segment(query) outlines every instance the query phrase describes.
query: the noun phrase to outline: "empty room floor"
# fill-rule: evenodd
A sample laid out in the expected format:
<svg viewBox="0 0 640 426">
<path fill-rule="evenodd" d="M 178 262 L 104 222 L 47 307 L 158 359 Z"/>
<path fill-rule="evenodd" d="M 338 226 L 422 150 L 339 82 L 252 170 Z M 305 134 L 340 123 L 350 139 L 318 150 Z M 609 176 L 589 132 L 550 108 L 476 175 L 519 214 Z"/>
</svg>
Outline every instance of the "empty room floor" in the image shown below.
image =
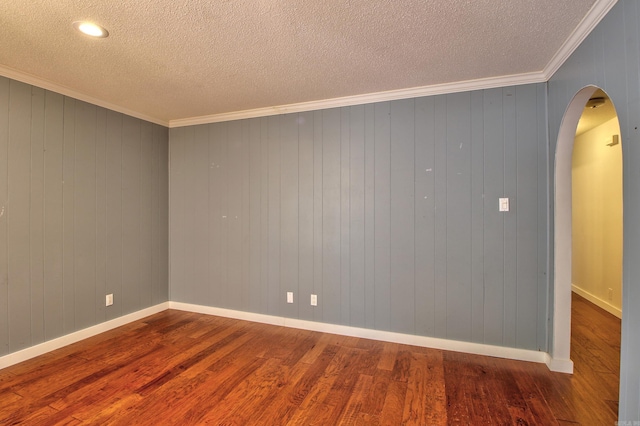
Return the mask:
<svg viewBox="0 0 640 426">
<path fill-rule="evenodd" d="M 549 372 L 546 365 L 465 354 L 273 326 L 173 310 L 168 310 L 0 371 L 0 424 L 69 425 L 107 424 L 138 425 L 190 424 L 259 425 L 333 425 L 338 424 L 387 425 L 404 424 L 427 425 L 462 424 L 614 424 L 617 414 L 620 331 L 621 321 L 574 294 L 572 353 L 576 371 L 573 375 Z"/>
</svg>

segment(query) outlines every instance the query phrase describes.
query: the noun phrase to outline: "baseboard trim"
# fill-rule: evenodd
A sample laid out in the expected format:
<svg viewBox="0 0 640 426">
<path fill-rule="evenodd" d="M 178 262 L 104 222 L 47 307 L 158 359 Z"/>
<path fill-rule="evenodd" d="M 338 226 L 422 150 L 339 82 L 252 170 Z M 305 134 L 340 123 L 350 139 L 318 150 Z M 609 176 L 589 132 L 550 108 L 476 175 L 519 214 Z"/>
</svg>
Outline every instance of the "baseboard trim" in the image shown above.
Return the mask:
<svg viewBox="0 0 640 426">
<path fill-rule="evenodd" d="M 547 354 L 547 358 L 546 362 L 545 362 L 550 371 L 562 373 L 573 374 L 574 364 L 570 359 L 555 359 L 551 357 L 551 356 Z"/>
<path fill-rule="evenodd" d="M 254 313 L 178 302 L 169 302 L 170 309 L 218 316 L 273 325 L 319 332 L 411 345 L 443 350 L 481 355 L 507 359 L 542 363 L 546 364 L 551 371 L 555 371 L 568 373 L 573 373 L 573 363 L 569 360 L 554 360 L 548 353 L 544 352 L 452 340 L 376 330 L 296 319 Z"/>
<path fill-rule="evenodd" d="M 591 293 L 584 290 L 572 283 L 572 291 L 586 299 L 592 303 L 610 313 L 620 319 L 622 319 L 622 310 L 610 304 L 606 301 L 596 296 Z"/>
<path fill-rule="evenodd" d="M 550 371 L 573 374 L 573 361 L 554 359 L 548 353 L 536 351 L 421 336 L 310 321 L 199 305 L 176 302 L 166 302 L 159 304 L 55 339 L 0 357 L 0 369 L 8 367 L 135 321 L 168 309 L 172 309 L 286 327 L 381 341 L 398 343 L 443 350 L 546 364 Z"/>
<path fill-rule="evenodd" d="M 110 330 L 165 310 L 169 309 L 169 302 L 165 302 L 160 304 L 131 313 L 66 335 L 0 357 L 0 369 L 8 367 L 74 343 Z"/>
</svg>

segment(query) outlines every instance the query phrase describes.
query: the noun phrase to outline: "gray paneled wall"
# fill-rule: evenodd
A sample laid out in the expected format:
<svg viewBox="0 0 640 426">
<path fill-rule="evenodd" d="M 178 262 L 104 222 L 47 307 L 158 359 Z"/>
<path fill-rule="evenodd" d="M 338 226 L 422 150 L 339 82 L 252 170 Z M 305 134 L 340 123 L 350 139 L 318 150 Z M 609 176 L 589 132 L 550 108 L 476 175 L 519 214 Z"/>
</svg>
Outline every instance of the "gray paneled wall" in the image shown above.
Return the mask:
<svg viewBox="0 0 640 426">
<path fill-rule="evenodd" d="M 547 179 L 546 86 L 539 84 L 471 92 L 171 129 L 170 134 L 170 174 L 171 300 L 323 322 L 537 350 L 547 349 L 546 207 Z M 498 197 L 511 198 L 511 213 L 498 213 Z M 286 291 L 294 291 L 294 304 L 286 304 Z M 318 294 L 318 307 L 310 307 L 310 294 Z"/>
<path fill-rule="evenodd" d="M 137 310 L 168 300 L 168 132 L 165 128 L 0 76 L 0 355 L 4 355 Z M 114 293 L 114 306 L 105 307 L 106 293 Z"/>
<path fill-rule="evenodd" d="M 640 236 L 638 225 L 640 218 L 640 139 L 640 7 L 636 0 L 620 0 L 552 78 L 549 83 L 549 122 L 551 139 L 550 164 L 550 185 L 553 185 L 554 157 L 558 134 L 565 111 L 574 95 L 585 86 L 594 85 L 603 88 L 612 100 L 617 110 L 622 135 L 624 194 L 624 250 L 623 273 L 623 308 L 619 421 L 640 421 L 640 337 L 638 330 L 640 323 Z"/>
</svg>

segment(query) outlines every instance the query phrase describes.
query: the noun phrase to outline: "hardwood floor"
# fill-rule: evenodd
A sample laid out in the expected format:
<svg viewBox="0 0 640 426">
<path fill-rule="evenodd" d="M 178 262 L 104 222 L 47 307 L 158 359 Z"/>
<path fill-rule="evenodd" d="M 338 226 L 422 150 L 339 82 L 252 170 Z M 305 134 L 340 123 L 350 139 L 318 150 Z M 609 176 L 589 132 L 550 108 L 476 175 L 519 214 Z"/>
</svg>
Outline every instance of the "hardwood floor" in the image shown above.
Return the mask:
<svg viewBox="0 0 640 426">
<path fill-rule="evenodd" d="M 320 425 L 351 424 L 374 425 L 514 424 L 545 425 L 557 424 L 614 425 L 617 411 L 620 332 L 620 321 L 581 298 L 574 295 L 573 344 L 574 376 L 549 372 L 545 365 L 456 353 L 278 327 L 170 310 L 150 317 L 0 371 L 0 424 L 67 425 L 108 424 L 137 425 L 194 424 L 237 425 Z"/>
</svg>

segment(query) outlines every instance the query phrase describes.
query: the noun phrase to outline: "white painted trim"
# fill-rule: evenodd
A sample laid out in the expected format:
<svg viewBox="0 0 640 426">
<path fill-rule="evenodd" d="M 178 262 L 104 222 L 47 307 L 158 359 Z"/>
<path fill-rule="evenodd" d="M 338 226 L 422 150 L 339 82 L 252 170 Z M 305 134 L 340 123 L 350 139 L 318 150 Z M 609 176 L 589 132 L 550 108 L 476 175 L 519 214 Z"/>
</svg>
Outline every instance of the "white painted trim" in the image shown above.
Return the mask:
<svg viewBox="0 0 640 426">
<path fill-rule="evenodd" d="M 98 324 L 46 342 L 0 357 L 0 369 L 8 367 L 35 357 L 55 350 L 110 330 L 165 310 L 169 309 L 169 302 L 165 302 L 160 304 Z"/>
<path fill-rule="evenodd" d="M 323 323 L 241 311 L 176 302 L 169 302 L 170 309 L 199 313 L 292 328 L 342 335 L 430 348 L 517 360 L 541 363 L 545 363 L 551 371 L 567 372 L 572 373 L 574 364 L 569 360 L 553 360 L 548 353 L 543 352 L 444 339 L 369 329 L 340 325 Z"/>
<path fill-rule="evenodd" d="M 622 318 L 622 310 L 619 308 L 598 297 L 587 291 L 582 289 L 574 284 L 572 284 L 572 291 L 576 293 L 589 301 L 599 307 L 610 313 L 620 319 Z"/>
<path fill-rule="evenodd" d="M 548 81 L 584 40 L 611 9 L 616 4 L 618 0 L 597 0 L 587 14 L 563 44 L 545 68 L 543 72 L 546 81 Z"/>
<path fill-rule="evenodd" d="M 546 361 L 546 364 L 550 371 L 569 374 L 573 374 L 573 370 L 574 364 L 570 359 L 559 359 L 553 358 L 547 354 L 548 357 Z"/>
<path fill-rule="evenodd" d="M 420 97 L 463 92 L 501 87 L 546 82 L 545 75 L 541 72 L 534 72 L 514 75 L 495 77 L 425 86 L 358 95 L 322 100 L 267 107 L 234 112 L 215 114 L 198 117 L 170 120 L 169 124 L 170 128 L 213 123 L 291 113 L 310 111 L 333 108 Z"/>
<path fill-rule="evenodd" d="M 0 357 L 0 369 L 8 367 L 113 329 L 169 309 L 212 315 L 272 325 L 369 339 L 472 354 L 539 363 L 545 363 L 551 371 L 569 373 L 573 373 L 573 363 L 569 360 L 563 360 L 553 359 L 548 353 L 536 351 L 444 339 L 338 325 L 240 311 L 176 302 L 165 302 L 49 341 Z"/>
<path fill-rule="evenodd" d="M 58 93 L 75 99 L 89 103 L 130 116 L 167 127 L 170 123 L 164 120 L 141 113 L 85 94 L 56 83 L 49 81 L 33 75 L 4 66 L 0 64 L 0 75 L 8 78 Z"/>
<path fill-rule="evenodd" d="M 551 356 L 554 360 L 564 360 L 570 363 L 571 327 L 572 234 L 572 155 L 576 128 L 587 101 L 598 88 L 594 86 L 586 86 L 577 93 L 567 107 L 562 120 L 557 140 L 553 173 L 554 185 L 554 233 L 553 237 L 554 251 L 553 267 L 554 272 L 553 295 L 553 320 Z"/>
</svg>

